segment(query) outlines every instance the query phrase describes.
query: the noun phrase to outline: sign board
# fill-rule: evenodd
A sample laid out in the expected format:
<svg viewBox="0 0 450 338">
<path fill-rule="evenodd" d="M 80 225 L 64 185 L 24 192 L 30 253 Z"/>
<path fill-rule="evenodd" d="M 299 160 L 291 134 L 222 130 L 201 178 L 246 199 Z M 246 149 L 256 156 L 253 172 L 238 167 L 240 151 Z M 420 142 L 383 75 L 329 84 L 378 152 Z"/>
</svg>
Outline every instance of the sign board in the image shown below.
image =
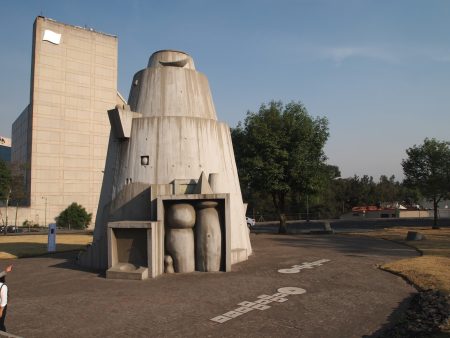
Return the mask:
<svg viewBox="0 0 450 338">
<path fill-rule="evenodd" d="M 50 225 L 49 223 L 48 234 L 48 252 L 55 252 L 56 250 L 56 225 L 55 223 L 51 223 Z"/>
</svg>

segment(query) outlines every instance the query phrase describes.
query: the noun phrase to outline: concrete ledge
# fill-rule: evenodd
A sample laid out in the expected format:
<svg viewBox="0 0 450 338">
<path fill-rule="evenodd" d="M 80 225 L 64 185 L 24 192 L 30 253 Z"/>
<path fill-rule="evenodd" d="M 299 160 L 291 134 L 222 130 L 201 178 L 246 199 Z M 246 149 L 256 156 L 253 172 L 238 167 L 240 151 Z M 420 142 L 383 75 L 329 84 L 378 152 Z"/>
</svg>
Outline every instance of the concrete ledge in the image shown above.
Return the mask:
<svg viewBox="0 0 450 338">
<path fill-rule="evenodd" d="M 150 277 L 155 278 L 164 272 L 164 252 L 163 239 L 164 237 L 163 224 L 159 222 L 141 221 L 125 221 L 111 222 L 108 223 L 107 241 L 108 245 L 108 269 L 106 274 L 106 278 L 145 279 L 149 277 L 148 271 L 139 275 L 137 267 L 142 267 L 150 270 Z M 139 250 L 141 256 L 146 261 L 131 259 L 129 250 L 132 242 L 137 245 L 136 240 L 136 236 L 145 239 L 145 243 L 139 241 L 141 246 L 132 246 Z M 121 236 L 129 236 L 133 233 L 136 233 L 124 242 Z M 126 235 L 122 233 L 118 238 L 116 232 L 129 233 Z M 128 241 L 134 236 L 133 242 Z M 141 231 L 145 231 L 143 235 Z M 125 275 L 130 274 L 130 277 Z"/>
<path fill-rule="evenodd" d="M 126 264 L 120 263 L 113 267 L 112 267 L 106 271 L 106 277 L 109 279 L 115 279 L 138 280 L 148 279 L 148 268 L 144 267 L 140 267 L 134 270 L 129 268 L 130 264 L 124 263 Z"/>
</svg>

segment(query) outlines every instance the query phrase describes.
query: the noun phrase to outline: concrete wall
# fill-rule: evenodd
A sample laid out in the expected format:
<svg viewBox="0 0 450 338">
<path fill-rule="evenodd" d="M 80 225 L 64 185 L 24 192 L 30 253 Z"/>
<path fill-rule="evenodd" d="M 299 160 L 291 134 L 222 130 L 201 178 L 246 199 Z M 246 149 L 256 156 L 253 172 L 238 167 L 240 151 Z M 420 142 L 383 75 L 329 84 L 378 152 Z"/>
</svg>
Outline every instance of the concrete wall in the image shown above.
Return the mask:
<svg viewBox="0 0 450 338">
<path fill-rule="evenodd" d="M 341 215 L 341 219 L 349 220 L 352 219 L 367 219 L 390 218 L 425 218 L 432 217 L 432 211 L 424 210 L 383 210 L 379 211 L 373 211 L 362 213 L 364 212 L 352 212 L 345 214 Z"/>
<path fill-rule="evenodd" d="M 28 105 L 22 112 L 19 116 L 14 122 L 12 126 L 12 149 L 11 158 L 12 162 L 19 163 L 27 163 L 27 152 L 28 133 L 29 109 Z"/>
<path fill-rule="evenodd" d="M 203 172 L 207 174 L 218 173 L 215 193 L 230 193 L 231 225 L 231 250 L 244 250 L 245 260 L 252 251 L 245 219 L 245 209 L 243 204 L 229 126 L 218 121 L 207 77 L 196 70 L 193 59 L 186 53 L 175 51 L 158 51 L 151 56 L 147 68 L 136 73 L 133 80 L 128 103 L 132 110 L 143 115 L 139 118 L 133 118 L 130 138 L 122 144 L 119 158 L 124 165 L 116 167 L 113 197 L 124 188 L 127 182 L 144 182 L 154 184 L 167 184 L 176 179 L 196 179 Z M 149 156 L 149 165 L 143 167 L 140 162 L 142 156 Z"/>
<path fill-rule="evenodd" d="M 14 159 L 25 160 L 29 168 L 29 181 L 30 207 L 22 211 L 20 222 L 25 218 L 44 223 L 44 217 L 49 222 L 73 201 L 82 205 L 95 217 L 100 193 L 110 128 L 107 111 L 121 101 L 117 94 L 117 37 L 93 31 L 88 29 L 68 25 L 38 16 L 34 26 L 32 69 L 29 111 L 18 118 L 13 126 L 13 137 Z M 45 39 L 49 31 L 60 35 L 59 43 Z"/>
<path fill-rule="evenodd" d="M 247 259 L 252 250 L 245 218 L 245 208 L 243 204 L 229 127 L 224 123 L 218 122 L 207 78 L 196 70 L 192 58 L 183 52 L 171 51 L 160 51 L 153 54 L 149 61 L 149 67 L 135 74 L 132 83 L 127 107 L 119 107 L 110 111 L 112 127 L 102 191 L 94 234 L 94 242 L 85 255 L 80 256 L 80 265 L 101 268 L 105 268 L 102 257 L 106 257 L 106 227 L 115 210 L 110 210 L 116 200 L 127 194 L 129 188 L 134 189 L 137 185 L 149 188 L 166 187 L 176 180 L 188 181 L 198 179 L 203 171 L 206 175 L 217 174 L 214 184 L 214 193 L 222 194 L 230 194 L 230 210 L 231 258 L 232 264 Z M 139 210 L 143 206 L 130 198 L 130 210 Z M 148 158 L 148 163 L 143 165 L 140 157 Z M 130 212 L 127 218 L 136 217 L 137 212 Z M 87 259 L 91 257 L 99 259 Z"/>
<path fill-rule="evenodd" d="M 130 141 L 125 141 L 122 145 L 120 160 L 124 165 L 118 166 L 114 175 L 115 179 L 113 198 L 124 189 L 129 182 L 147 182 L 153 184 L 167 184 L 176 179 L 187 179 L 198 178 L 203 171 L 207 176 L 211 173 L 218 173 L 215 193 L 231 193 L 230 208 L 232 212 L 231 228 L 232 234 L 231 249 L 248 248 L 248 254 L 251 254 L 251 247 L 249 243 L 244 208 L 235 161 L 229 126 L 216 120 L 202 118 L 171 116 L 173 117 L 149 117 L 133 119 Z M 149 156 L 149 165 L 143 167 L 140 162 L 141 156 Z"/>
<path fill-rule="evenodd" d="M 427 210 L 400 210 L 399 213 L 399 218 L 424 218 L 433 217 L 433 213 L 431 210 L 431 212 Z"/>
</svg>

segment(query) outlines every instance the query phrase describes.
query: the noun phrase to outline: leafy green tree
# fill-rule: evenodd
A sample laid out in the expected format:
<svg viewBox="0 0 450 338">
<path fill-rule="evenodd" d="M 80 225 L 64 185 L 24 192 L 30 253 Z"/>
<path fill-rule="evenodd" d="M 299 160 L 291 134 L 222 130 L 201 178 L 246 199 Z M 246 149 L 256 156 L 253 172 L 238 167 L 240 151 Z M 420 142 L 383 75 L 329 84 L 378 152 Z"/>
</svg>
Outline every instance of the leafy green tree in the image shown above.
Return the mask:
<svg viewBox="0 0 450 338">
<path fill-rule="evenodd" d="M 386 175 L 381 175 L 378 183 L 375 188 L 375 197 L 377 201 L 384 202 L 393 202 L 400 201 L 401 195 L 400 183 L 397 181 L 395 181 L 395 176 L 393 175 L 388 178 Z"/>
<path fill-rule="evenodd" d="M 395 180 L 395 176 L 391 176 L 381 175 L 379 181 L 375 182 L 371 176 L 365 175 L 361 177 L 355 176 L 347 178 L 340 178 L 334 179 L 325 192 L 324 190 L 324 195 L 328 197 L 326 201 L 326 208 L 331 211 L 328 213 L 336 217 L 350 211 L 354 206 L 377 205 L 384 203 L 394 204 L 396 202 L 408 205 L 416 203 L 420 200 L 420 195 L 417 190 L 406 186 Z"/>
<path fill-rule="evenodd" d="M 339 168 L 336 166 L 330 165 L 326 165 L 326 172 L 327 174 L 323 176 L 322 184 L 318 192 L 313 197 L 312 202 L 316 202 L 311 205 L 311 210 L 314 216 L 321 218 L 337 218 L 341 214 L 342 208 L 342 198 L 340 195 L 339 183 L 341 180 L 341 174 Z"/>
<path fill-rule="evenodd" d="M 280 223 L 279 232 L 284 234 L 287 230 L 286 225 L 286 196 L 293 191 L 299 191 L 305 194 L 312 194 L 319 190 L 324 175 L 328 174 L 328 169 L 325 164 L 326 157 L 323 150 L 329 135 L 328 130 L 328 122 L 326 118 L 314 118 L 309 115 L 304 105 L 299 102 L 292 102 L 286 105 L 281 102 L 272 101 L 268 105 L 263 104 L 257 113 L 248 112 L 244 124 L 239 123 L 237 127 L 232 130 L 232 135 L 238 170 L 242 186 L 252 191 L 271 194 L 273 204 L 279 217 Z"/>
<path fill-rule="evenodd" d="M 450 151 L 449 142 L 426 138 L 421 146 L 416 145 L 406 150 L 408 158 L 401 161 L 405 177 L 404 183 L 410 187 L 417 188 L 424 197 L 433 202 L 434 216 L 433 228 L 438 228 L 437 222 L 438 214 L 438 205 L 441 200 L 449 197 L 450 193 Z"/>
<path fill-rule="evenodd" d="M 8 210 L 9 202 L 11 195 L 11 190 L 12 178 L 11 171 L 8 165 L 4 160 L 0 160 L 0 199 L 4 202 L 5 206 L 5 220 L 2 216 L 2 220 L 5 226 L 5 235 L 6 233 L 6 227 L 8 224 Z"/>
<path fill-rule="evenodd" d="M 340 194 L 342 201 L 345 201 L 345 210 L 348 210 L 355 206 L 366 205 L 371 205 L 376 204 L 377 201 L 375 197 L 376 185 L 374 181 L 372 176 L 364 175 L 361 177 L 354 175 L 355 176 L 345 179 L 339 180 L 341 185 Z"/>
<path fill-rule="evenodd" d="M 0 161 L 0 199 L 4 200 L 9 197 L 11 185 L 12 178 L 11 171 L 8 165 L 5 161 L 1 160 Z"/>
<path fill-rule="evenodd" d="M 16 212 L 19 205 L 24 203 L 26 200 L 25 184 L 24 175 L 24 166 L 19 165 L 16 163 L 8 163 L 0 160 L 0 200 L 4 203 L 5 207 L 5 218 L 3 221 L 5 225 L 9 224 L 8 216 L 8 212 L 10 204 L 16 205 Z"/>
<path fill-rule="evenodd" d="M 74 202 L 60 213 L 55 219 L 58 227 L 73 229 L 85 229 L 90 223 L 92 219 L 92 214 L 87 212 L 85 208 L 78 204 Z"/>
</svg>

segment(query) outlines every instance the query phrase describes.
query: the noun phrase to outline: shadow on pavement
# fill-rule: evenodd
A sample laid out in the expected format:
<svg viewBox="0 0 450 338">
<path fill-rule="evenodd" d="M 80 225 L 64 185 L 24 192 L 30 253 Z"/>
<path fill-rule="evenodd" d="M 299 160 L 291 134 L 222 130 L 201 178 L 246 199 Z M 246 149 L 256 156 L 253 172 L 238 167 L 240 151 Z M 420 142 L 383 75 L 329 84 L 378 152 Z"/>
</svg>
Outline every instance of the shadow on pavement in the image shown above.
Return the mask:
<svg viewBox="0 0 450 338">
<path fill-rule="evenodd" d="M 93 273 L 97 274 L 100 277 L 105 277 L 105 272 L 94 269 L 89 268 L 80 266 L 76 263 L 76 261 L 79 250 L 76 250 L 76 251 L 54 254 L 54 257 L 59 259 L 63 259 L 66 261 L 56 264 L 49 266 L 52 267 L 63 269 L 73 270 L 86 272 Z"/>
<path fill-rule="evenodd" d="M 62 250 L 63 251 L 78 251 L 86 247 L 85 245 L 73 244 L 57 244 L 58 253 L 51 253 L 47 252 L 47 243 L 23 242 L 16 242 L 12 243 L 4 243 L 0 244 L 0 251 L 15 256 L 19 258 L 28 258 L 32 257 L 39 256 L 49 255 L 49 257 L 60 254 Z"/>
<path fill-rule="evenodd" d="M 386 323 L 380 328 L 371 335 L 365 335 L 361 338 L 380 338 L 384 337 L 387 338 L 386 332 L 396 326 L 404 317 L 405 311 L 407 311 L 410 305 L 412 299 L 415 295 L 411 295 L 403 300 L 397 307 L 389 316 Z"/>
<path fill-rule="evenodd" d="M 333 249 L 348 255 L 355 256 L 363 255 L 368 256 L 388 256 L 398 258 L 407 258 L 421 255 L 416 250 L 405 245 L 380 239 L 377 239 L 353 236 L 349 237 L 342 235 L 298 235 L 292 236 L 274 235 L 270 237 L 274 241 L 286 246 L 309 248 Z"/>
</svg>

